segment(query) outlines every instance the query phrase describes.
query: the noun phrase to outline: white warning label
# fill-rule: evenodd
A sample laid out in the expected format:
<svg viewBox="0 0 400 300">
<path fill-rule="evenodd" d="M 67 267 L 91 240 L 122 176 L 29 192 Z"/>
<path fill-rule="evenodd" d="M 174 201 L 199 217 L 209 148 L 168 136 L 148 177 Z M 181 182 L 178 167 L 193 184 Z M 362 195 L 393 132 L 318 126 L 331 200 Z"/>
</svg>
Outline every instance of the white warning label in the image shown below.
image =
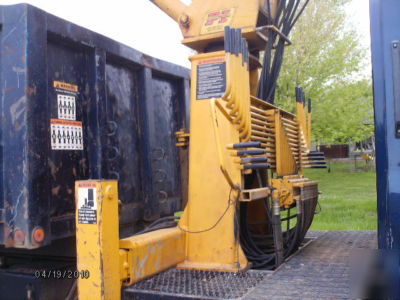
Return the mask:
<svg viewBox="0 0 400 300">
<path fill-rule="evenodd" d="M 50 129 L 51 135 L 51 150 L 83 150 L 83 137 L 82 122 L 78 121 L 61 120 L 57 119 L 51 119 Z"/>
<path fill-rule="evenodd" d="M 209 60 L 201 61 L 197 67 L 197 76 L 196 99 L 201 100 L 213 98 L 220 98 L 225 93 L 226 87 L 226 67 L 225 58 L 217 58 Z"/>
<path fill-rule="evenodd" d="M 96 184 L 94 183 L 86 183 L 78 186 L 78 223 L 83 224 L 97 224 L 97 217 Z"/>
<path fill-rule="evenodd" d="M 75 96 L 64 95 L 62 94 L 58 94 L 57 96 L 58 110 L 58 117 L 59 119 L 70 120 L 76 120 L 76 105 Z"/>
</svg>

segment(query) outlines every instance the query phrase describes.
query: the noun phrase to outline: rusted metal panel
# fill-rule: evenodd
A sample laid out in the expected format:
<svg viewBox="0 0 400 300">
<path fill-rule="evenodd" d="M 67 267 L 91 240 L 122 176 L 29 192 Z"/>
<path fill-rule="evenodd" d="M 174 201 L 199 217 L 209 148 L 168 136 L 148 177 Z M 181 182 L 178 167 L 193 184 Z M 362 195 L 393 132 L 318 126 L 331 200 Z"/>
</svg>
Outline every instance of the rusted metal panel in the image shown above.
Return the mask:
<svg viewBox="0 0 400 300">
<path fill-rule="evenodd" d="M 186 195 L 186 187 L 180 182 L 186 171 L 187 149 L 175 147 L 175 131 L 188 127 L 188 85 L 190 74 L 187 69 L 153 58 L 105 37 L 46 13 L 29 5 L 0 6 L 0 82 L 1 96 L 0 165 L 3 171 L 0 176 L 0 247 L 14 247 L 28 249 L 51 245 L 54 240 L 73 236 L 75 232 L 74 221 L 74 181 L 89 179 L 118 179 L 121 204 L 120 229 L 121 238 L 139 230 L 147 222 L 180 210 Z M 45 234 L 43 242 L 36 242 L 32 237 L 33 231 L 38 228 L 44 229 Z"/>
</svg>

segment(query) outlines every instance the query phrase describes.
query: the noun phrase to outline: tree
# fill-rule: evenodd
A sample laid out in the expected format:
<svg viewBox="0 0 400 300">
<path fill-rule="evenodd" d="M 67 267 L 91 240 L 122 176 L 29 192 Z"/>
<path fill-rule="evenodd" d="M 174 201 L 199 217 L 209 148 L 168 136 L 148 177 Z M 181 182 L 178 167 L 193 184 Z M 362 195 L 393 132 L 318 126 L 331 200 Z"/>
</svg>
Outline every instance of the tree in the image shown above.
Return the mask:
<svg viewBox="0 0 400 300">
<path fill-rule="evenodd" d="M 333 88 L 327 89 L 323 100 L 316 103 L 313 115 L 313 133 L 315 138 L 320 141 L 327 144 L 346 144 L 351 141 L 356 142 L 365 140 L 372 136 L 373 128 L 371 125 L 373 116 L 372 101 L 371 83 L 369 79 L 365 79 L 347 83 L 342 81 Z"/>
<path fill-rule="evenodd" d="M 349 0 L 312 0 L 293 30 L 291 37 L 293 45 L 286 48 L 283 65 L 277 88 L 277 103 L 290 111 L 295 112 L 295 86 L 301 86 L 305 87 L 306 97 L 313 99 L 313 139 L 327 144 L 352 142 L 368 139 L 372 134 L 373 128 L 364 124 L 372 122 L 373 117 L 371 80 L 364 75 L 367 50 L 361 47 L 359 35 L 346 21 L 347 16 L 344 9 Z"/>
</svg>

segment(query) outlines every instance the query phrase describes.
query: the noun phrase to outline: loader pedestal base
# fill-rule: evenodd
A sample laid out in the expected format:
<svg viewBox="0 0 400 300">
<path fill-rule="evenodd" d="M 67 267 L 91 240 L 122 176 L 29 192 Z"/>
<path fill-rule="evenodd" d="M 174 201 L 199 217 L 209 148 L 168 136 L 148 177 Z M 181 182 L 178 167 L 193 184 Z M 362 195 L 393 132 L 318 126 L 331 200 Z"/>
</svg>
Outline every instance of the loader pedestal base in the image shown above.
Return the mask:
<svg viewBox="0 0 400 300">
<path fill-rule="evenodd" d="M 266 299 L 296 299 L 305 298 L 314 299 L 318 298 L 327 299 L 348 299 L 351 291 L 349 279 L 350 269 L 349 258 L 354 249 L 377 249 L 376 231 L 310 231 L 307 237 L 312 239 L 275 271 L 250 271 L 242 273 L 222 273 L 210 271 L 200 271 L 176 269 L 171 269 L 130 286 L 123 289 L 122 293 L 123 299 L 247 299 L 251 300 Z"/>
</svg>

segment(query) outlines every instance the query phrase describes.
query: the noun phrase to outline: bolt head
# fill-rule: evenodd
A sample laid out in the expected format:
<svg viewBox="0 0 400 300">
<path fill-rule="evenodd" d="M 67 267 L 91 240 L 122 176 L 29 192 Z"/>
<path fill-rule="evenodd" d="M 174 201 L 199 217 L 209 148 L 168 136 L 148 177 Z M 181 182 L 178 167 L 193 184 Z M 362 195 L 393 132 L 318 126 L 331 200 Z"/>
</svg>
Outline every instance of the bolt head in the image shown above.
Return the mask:
<svg viewBox="0 0 400 300">
<path fill-rule="evenodd" d="M 114 190 L 112 186 L 107 186 L 105 192 L 107 194 L 107 198 L 110 200 L 114 199 L 113 198 L 113 195 L 112 195 L 114 192 Z"/>
<path fill-rule="evenodd" d="M 181 25 L 187 28 L 188 26 L 189 28 L 190 19 L 188 15 L 184 14 L 180 16 L 179 21 Z"/>
</svg>

